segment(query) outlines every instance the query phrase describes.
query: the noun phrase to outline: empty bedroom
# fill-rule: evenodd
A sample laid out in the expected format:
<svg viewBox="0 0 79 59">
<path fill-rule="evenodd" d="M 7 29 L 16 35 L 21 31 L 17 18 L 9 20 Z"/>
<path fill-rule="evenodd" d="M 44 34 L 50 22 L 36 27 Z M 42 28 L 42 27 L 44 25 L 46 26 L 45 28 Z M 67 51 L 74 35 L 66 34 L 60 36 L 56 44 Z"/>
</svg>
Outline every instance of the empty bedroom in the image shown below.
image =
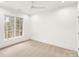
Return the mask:
<svg viewBox="0 0 79 59">
<path fill-rule="evenodd" d="M 78 57 L 79 53 L 79 1 L 0 1 L 0 57 Z"/>
</svg>

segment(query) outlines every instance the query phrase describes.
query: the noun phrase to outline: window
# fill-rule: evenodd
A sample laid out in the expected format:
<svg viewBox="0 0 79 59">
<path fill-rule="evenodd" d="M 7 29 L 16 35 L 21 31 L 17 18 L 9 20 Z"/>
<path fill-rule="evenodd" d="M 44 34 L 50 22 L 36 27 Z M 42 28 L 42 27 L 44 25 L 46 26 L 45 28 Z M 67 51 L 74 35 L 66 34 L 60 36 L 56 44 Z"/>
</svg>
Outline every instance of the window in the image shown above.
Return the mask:
<svg viewBox="0 0 79 59">
<path fill-rule="evenodd" d="M 18 36 L 22 35 L 22 28 L 23 24 L 22 26 L 23 22 L 23 19 L 19 17 L 16 17 L 16 36 Z"/>
<path fill-rule="evenodd" d="M 5 16 L 5 38 L 10 38 L 14 36 L 14 17 L 10 16 Z"/>
<path fill-rule="evenodd" d="M 10 38 L 18 36 L 22 36 L 23 29 L 22 31 L 23 27 L 23 18 L 18 17 L 8 16 L 6 14 L 5 19 L 5 36 L 6 40 L 8 38 Z"/>
</svg>

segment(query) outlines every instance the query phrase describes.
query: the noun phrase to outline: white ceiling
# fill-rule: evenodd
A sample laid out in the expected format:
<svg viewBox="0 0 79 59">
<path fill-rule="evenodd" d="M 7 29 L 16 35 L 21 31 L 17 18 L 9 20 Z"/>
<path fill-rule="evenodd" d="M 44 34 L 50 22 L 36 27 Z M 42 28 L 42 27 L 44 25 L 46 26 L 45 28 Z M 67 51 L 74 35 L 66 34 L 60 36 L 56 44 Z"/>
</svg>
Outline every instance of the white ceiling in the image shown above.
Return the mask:
<svg viewBox="0 0 79 59">
<path fill-rule="evenodd" d="M 69 2 L 65 1 L 63 4 L 61 1 L 34 1 L 33 5 L 37 7 L 45 7 L 43 8 L 31 8 L 32 4 L 32 1 L 5 1 L 1 3 L 0 2 L 0 6 L 5 8 L 8 9 L 9 9 L 21 12 L 27 14 L 31 14 L 35 13 L 46 12 L 51 10 L 55 10 L 53 9 L 58 8 L 64 6 L 74 5 L 78 3 L 77 2 L 69 1 L 71 2 L 67 1 Z"/>
</svg>

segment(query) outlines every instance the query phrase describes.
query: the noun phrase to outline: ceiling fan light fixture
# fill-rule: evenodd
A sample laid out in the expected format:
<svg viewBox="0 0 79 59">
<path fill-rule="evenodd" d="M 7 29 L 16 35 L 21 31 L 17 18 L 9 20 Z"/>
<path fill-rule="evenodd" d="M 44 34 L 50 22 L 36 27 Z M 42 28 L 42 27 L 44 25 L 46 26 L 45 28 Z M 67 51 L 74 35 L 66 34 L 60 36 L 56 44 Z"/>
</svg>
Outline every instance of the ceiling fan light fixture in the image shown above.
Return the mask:
<svg viewBox="0 0 79 59">
<path fill-rule="evenodd" d="M 65 1 L 62 1 L 63 4 Z"/>
</svg>

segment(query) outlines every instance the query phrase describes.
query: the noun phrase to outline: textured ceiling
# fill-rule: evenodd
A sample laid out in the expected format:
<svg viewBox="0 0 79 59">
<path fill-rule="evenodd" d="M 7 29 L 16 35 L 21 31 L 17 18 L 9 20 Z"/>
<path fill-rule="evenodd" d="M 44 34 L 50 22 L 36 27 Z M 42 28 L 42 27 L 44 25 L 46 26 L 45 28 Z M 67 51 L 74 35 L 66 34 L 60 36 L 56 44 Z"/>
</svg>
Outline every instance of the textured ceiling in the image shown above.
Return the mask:
<svg viewBox="0 0 79 59">
<path fill-rule="evenodd" d="M 28 14 L 38 13 L 42 12 L 46 12 L 52 10 L 54 10 L 56 8 L 63 7 L 64 6 L 77 4 L 77 2 L 75 2 L 69 1 L 71 2 L 67 1 L 69 2 L 65 1 L 63 4 L 61 1 L 34 1 L 33 5 L 36 7 L 37 7 L 39 8 L 31 8 L 32 4 L 32 1 L 5 1 L 2 3 L 0 3 L 0 6 L 5 7 L 3 8 L 14 10 Z M 40 8 L 38 7 L 42 7 L 43 8 Z"/>
</svg>

